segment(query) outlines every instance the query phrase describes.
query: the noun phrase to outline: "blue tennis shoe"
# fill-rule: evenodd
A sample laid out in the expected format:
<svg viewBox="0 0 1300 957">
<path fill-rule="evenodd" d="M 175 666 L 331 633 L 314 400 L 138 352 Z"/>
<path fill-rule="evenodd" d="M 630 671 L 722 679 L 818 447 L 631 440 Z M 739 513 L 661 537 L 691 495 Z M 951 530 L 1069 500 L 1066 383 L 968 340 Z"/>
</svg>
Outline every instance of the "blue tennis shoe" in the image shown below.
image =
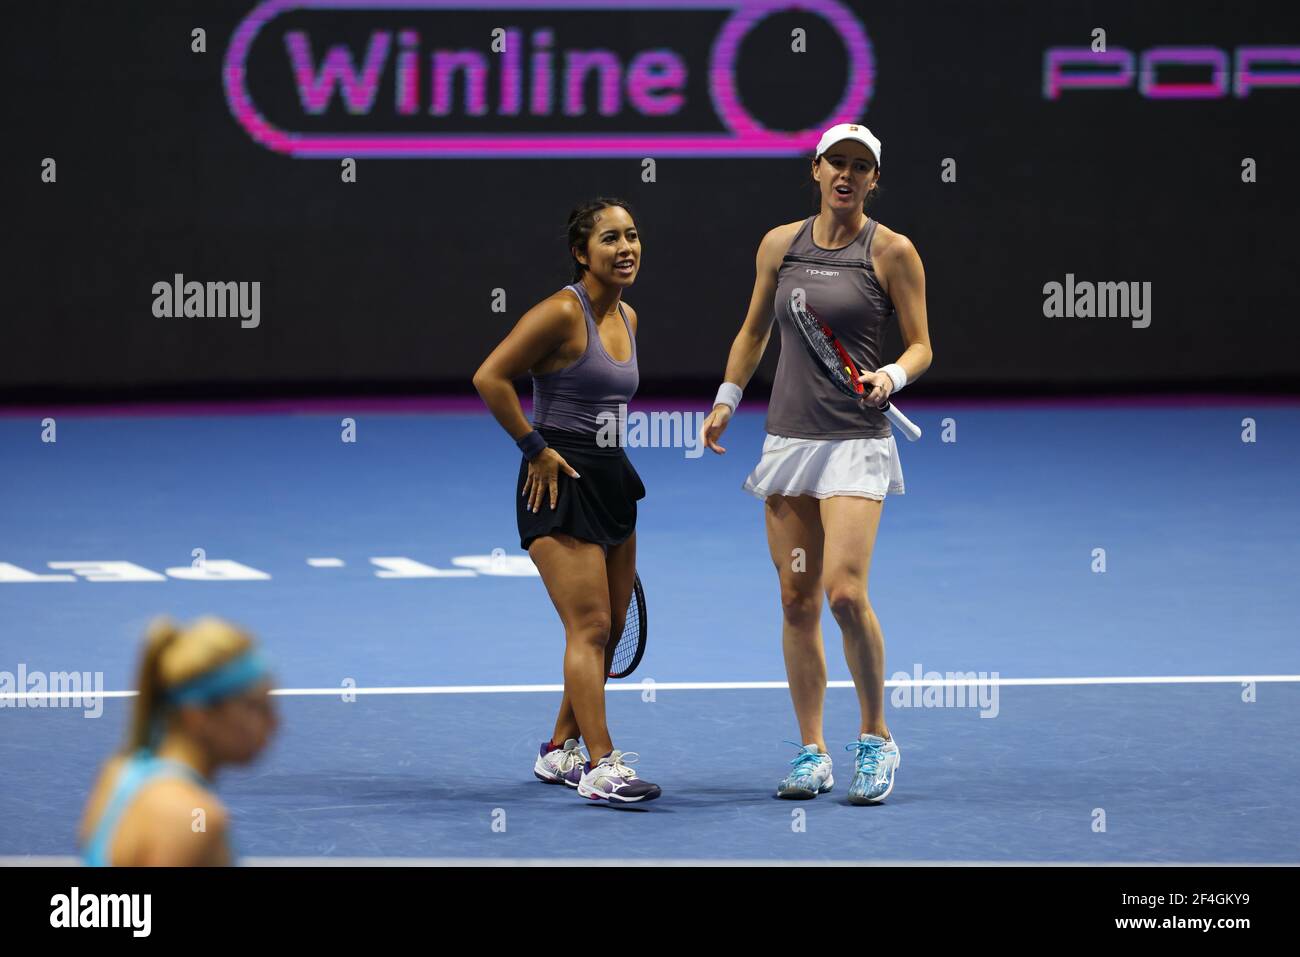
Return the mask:
<svg viewBox="0 0 1300 957">
<path fill-rule="evenodd" d="M 845 750 L 856 751 L 854 776 L 848 794 L 849 802 L 856 805 L 866 805 L 880 803 L 889 795 L 894 785 L 895 774 L 900 762 L 900 751 L 892 738 L 886 739 L 872 734 L 862 733 L 857 741 L 848 745 Z"/>
<path fill-rule="evenodd" d="M 778 785 L 777 796 L 781 798 L 801 800 L 814 798 L 820 793 L 825 793 L 831 791 L 834 783 L 832 774 L 833 764 L 830 755 L 820 751 L 816 744 L 809 744 L 802 747 L 795 759 L 791 761 L 792 771 Z"/>
</svg>

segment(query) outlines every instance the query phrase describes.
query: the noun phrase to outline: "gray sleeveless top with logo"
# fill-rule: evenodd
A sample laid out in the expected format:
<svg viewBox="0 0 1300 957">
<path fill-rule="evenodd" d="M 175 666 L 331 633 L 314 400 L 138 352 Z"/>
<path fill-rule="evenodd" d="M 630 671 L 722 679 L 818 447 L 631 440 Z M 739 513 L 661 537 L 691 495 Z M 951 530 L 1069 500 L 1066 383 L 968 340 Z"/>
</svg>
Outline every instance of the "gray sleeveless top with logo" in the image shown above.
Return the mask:
<svg viewBox="0 0 1300 957">
<path fill-rule="evenodd" d="M 630 359 L 620 362 L 615 360 L 605 351 L 585 288 L 580 281 L 565 287 L 577 295 L 582 305 L 587 333 L 586 349 L 576 361 L 563 369 L 533 377 L 533 425 L 586 433 L 598 433 L 606 421 L 600 418 L 602 413 L 611 413 L 617 423 L 621 405 L 626 406 L 637 390 L 639 379 L 635 338 L 621 302 L 617 305 L 631 345 Z"/>
<path fill-rule="evenodd" d="M 765 426 L 769 434 L 799 438 L 824 439 L 886 437 L 892 435 L 888 421 L 880 411 L 861 407 L 857 400 L 836 390 L 809 354 L 793 324 L 789 302 L 795 288 L 805 289 L 806 301 L 829 327 L 863 371 L 876 371 L 881 365 L 881 346 L 884 322 L 894 313 L 894 305 L 877 279 L 870 253 L 871 243 L 878 223 L 870 218 L 852 242 L 840 249 L 826 249 L 814 244 L 812 229 L 815 216 L 805 221 L 786 253 L 779 270 L 774 310 L 781 334 L 781 350 Z"/>
</svg>

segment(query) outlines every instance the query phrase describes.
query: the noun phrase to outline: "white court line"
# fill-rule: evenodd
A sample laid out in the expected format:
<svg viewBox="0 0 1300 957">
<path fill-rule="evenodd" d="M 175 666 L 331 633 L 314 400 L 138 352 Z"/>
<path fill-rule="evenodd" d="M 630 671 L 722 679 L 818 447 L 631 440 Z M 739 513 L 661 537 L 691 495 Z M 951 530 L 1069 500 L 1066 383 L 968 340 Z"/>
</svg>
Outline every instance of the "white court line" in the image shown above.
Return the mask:
<svg viewBox="0 0 1300 957">
<path fill-rule="evenodd" d="M 1027 678 L 1005 678 L 1001 677 L 936 679 L 901 679 L 884 681 L 885 687 L 947 687 L 1127 685 L 1276 683 L 1300 683 L 1300 675 L 1273 675 L 1059 677 Z M 404 695 L 539 693 L 562 693 L 563 684 L 531 684 L 523 685 L 397 686 L 393 687 L 282 688 L 273 690 L 270 694 L 282 696 Z M 785 681 L 715 682 L 660 682 L 648 678 L 641 681 L 606 685 L 606 691 L 642 692 L 651 688 L 658 691 L 789 689 Z M 136 691 L 86 691 L 57 692 L 0 692 L 0 701 L 23 699 L 30 700 L 116 698 L 135 697 Z M 840 680 L 827 682 L 828 688 L 854 688 L 853 681 Z"/>
<path fill-rule="evenodd" d="M 1067 861 L 931 860 L 800 860 L 756 859 L 648 859 L 473 858 L 256 857 L 240 858 L 240 866 L 249 867 L 607 867 L 613 864 L 652 867 L 866 867 L 880 866 L 901 867 L 1134 867 L 1197 868 L 1220 867 L 1296 867 L 1295 863 L 1222 862 Z M 68 856 L 12 856 L 0 856 L 0 867 L 63 867 L 80 865 L 79 858 Z"/>
</svg>

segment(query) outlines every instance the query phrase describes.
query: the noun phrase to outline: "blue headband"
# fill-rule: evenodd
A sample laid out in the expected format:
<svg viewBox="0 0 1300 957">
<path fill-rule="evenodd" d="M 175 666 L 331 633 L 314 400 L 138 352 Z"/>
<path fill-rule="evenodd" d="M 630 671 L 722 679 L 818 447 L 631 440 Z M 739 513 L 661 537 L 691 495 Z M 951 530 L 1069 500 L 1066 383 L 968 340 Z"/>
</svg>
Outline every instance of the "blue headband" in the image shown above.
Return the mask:
<svg viewBox="0 0 1300 957">
<path fill-rule="evenodd" d="M 250 650 L 217 668 L 202 674 L 167 691 L 164 699 L 170 704 L 176 706 L 202 706 L 209 705 L 243 691 L 267 677 L 270 669 L 267 661 L 258 653 Z"/>
</svg>

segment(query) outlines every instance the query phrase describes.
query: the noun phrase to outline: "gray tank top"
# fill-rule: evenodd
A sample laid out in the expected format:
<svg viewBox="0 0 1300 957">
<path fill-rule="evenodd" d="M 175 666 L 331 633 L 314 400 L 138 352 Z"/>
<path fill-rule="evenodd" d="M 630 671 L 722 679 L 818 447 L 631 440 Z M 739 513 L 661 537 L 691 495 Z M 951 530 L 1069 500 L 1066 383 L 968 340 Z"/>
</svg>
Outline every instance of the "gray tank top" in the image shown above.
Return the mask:
<svg viewBox="0 0 1300 957">
<path fill-rule="evenodd" d="M 605 424 L 599 417 L 605 411 L 619 417 L 619 406 L 629 403 L 639 384 L 635 338 L 621 301 L 618 308 L 632 348 L 629 360 L 622 362 L 615 361 L 603 347 L 585 287 L 579 282 L 565 287 L 577 295 L 582 305 L 587 333 L 586 349 L 574 363 L 553 372 L 533 377 L 533 425 L 586 433 L 597 433 Z"/>
<path fill-rule="evenodd" d="M 895 309 L 876 276 L 869 249 L 878 223 L 870 218 L 854 240 L 841 249 L 825 249 L 814 244 L 812 226 L 815 216 L 804 222 L 784 257 L 779 270 L 774 310 L 781 334 L 781 350 L 766 419 L 766 431 L 773 435 L 814 439 L 884 437 L 892 435 L 888 421 L 877 409 L 863 409 L 855 399 L 842 393 L 832 385 L 809 354 L 793 324 L 789 302 L 794 288 L 804 288 L 807 302 L 826 323 L 863 371 L 875 371 L 880 367 L 883 326 Z"/>
</svg>

